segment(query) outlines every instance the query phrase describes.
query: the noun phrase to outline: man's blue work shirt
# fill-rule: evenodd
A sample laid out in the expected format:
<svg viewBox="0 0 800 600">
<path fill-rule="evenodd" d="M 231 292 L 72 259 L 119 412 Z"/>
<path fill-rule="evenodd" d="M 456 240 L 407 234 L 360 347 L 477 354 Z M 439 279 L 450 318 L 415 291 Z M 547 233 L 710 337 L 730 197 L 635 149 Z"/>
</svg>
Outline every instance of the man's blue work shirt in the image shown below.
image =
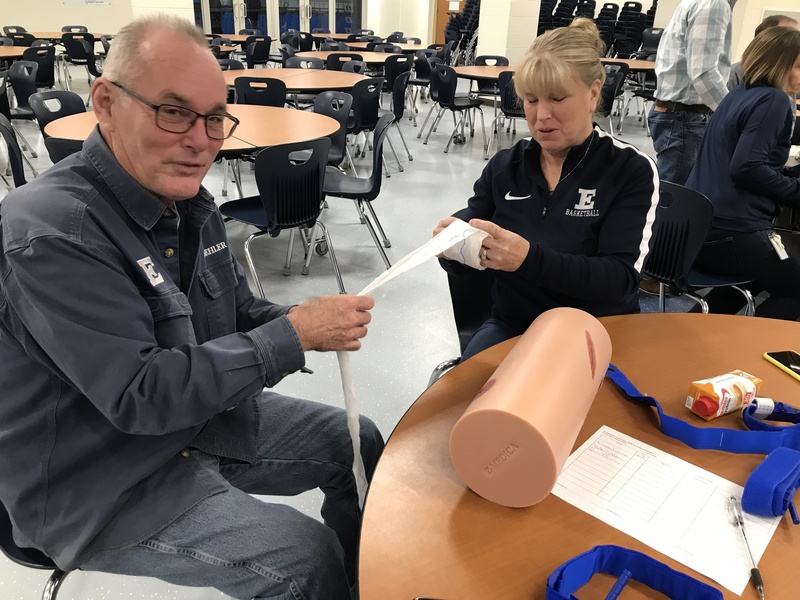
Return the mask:
<svg viewBox="0 0 800 600">
<path fill-rule="evenodd" d="M 0 457 L 0 500 L 10 513 L 18 545 L 41 549 L 63 569 L 76 568 L 93 551 L 127 545 L 149 537 L 205 497 L 223 491 L 220 475 L 203 470 L 184 448 L 188 446 L 244 461 L 254 461 L 257 418 L 253 397 L 305 363 L 301 344 L 286 314 L 289 308 L 254 297 L 228 244 L 223 221 L 207 191 L 169 207 L 145 189 L 121 167 L 96 129 L 85 142 L 82 152 L 59 163 L 32 182 L 10 193 L 0 204 Z"/>
</svg>

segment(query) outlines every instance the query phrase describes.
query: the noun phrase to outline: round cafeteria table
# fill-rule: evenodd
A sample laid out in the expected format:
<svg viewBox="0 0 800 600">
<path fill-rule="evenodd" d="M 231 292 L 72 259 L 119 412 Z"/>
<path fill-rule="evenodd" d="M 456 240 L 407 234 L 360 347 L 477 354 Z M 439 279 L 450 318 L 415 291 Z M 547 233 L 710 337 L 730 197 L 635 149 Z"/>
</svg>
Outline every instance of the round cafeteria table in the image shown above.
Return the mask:
<svg viewBox="0 0 800 600">
<path fill-rule="evenodd" d="M 416 597 L 444 599 L 544 600 L 547 576 L 566 560 L 598 544 L 614 544 L 638 550 L 720 589 L 726 600 L 740 598 L 696 572 L 551 494 L 530 508 L 514 509 L 491 503 L 467 489 L 452 467 L 447 444 L 453 426 L 514 344 L 513 339 L 478 354 L 448 372 L 417 399 L 398 423 L 379 461 L 366 500 L 359 547 L 359 587 L 361 600 L 411 600 Z M 666 412 L 700 426 L 744 428 L 735 414 L 709 423 L 693 417 L 683 405 L 691 381 L 717 375 L 737 368 L 765 379 L 759 394 L 796 405 L 800 383 L 762 359 L 763 352 L 796 348 L 800 323 L 752 317 L 677 313 L 627 315 L 602 318 L 613 344 L 613 360 L 640 390 L 657 398 Z M 575 443 L 575 449 L 604 424 L 741 485 L 764 456 L 692 449 L 660 433 L 654 411 L 627 401 L 607 380 L 600 388 Z M 768 598 L 796 598 L 797 586 L 792 566 L 800 563 L 797 528 L 785 514 L 759 563 Z M 604 598 L 615 578 L 598 574 L 575 595 L 581 599 Z M 628 583 L 620 597 L 632 600 L 666 598 L 637 583 Z M 755 600 L 758 596 L 752 585 L 747 586 L 741 599 Z M 554 402 L 569 402 L 569 397 L 550 399 Z"/>
<path fill-rule="evenodd" d="M 62 38 L 62 35 L 67 32 L 55 31 L 50 31 L 48 32 L 31 32 L 35 39 L 42 39 L 49 40 L 55 42 L 60 42 Z M 100 41 L 100 37 L 108 34 L 104 33 L 95 33 L 89 32 L 95 39 L 98 43 Z"/>
<path fill-rule="evenodd" d="M 256 77 L 280 79 L 287 85 L 287 93 L 312 93 L 331 90 L 338 91 L 348 91 L 358 82 L 368 78 L 363 75 L 345 72 L 314 69 L 297 69 L 275 68 L 273 69 L 249 69 L 224 71 L 223 76 L 227 85 L 232 86 L 237 77 Z"/>
<path fill-rule="evenodd" d="M 413 53 L 419 50 L 427 48 L 421 44 L 401 43 L 394 43 L 392 44 L 401 48 L 403 53 Z M 366 50 L 367 42 L 345 42 L 349 45 L 350 51 Z"/>
<path fill-rule="evenodd" d="M 282 144 L 304 141 L 328 136 L 338 131 L 339 125 L 337 121 L 329 117 L 311 112 L 284 108 L 247 105 L 228 105 L 228 111 L 239 119 L 240 123 L 233 136 L 224 142 L 221 152 L 227 154 L 251 152 L 255 149 Z M 54 137 L 84 141 L 97 123 L 95 113 L 87 112 L 67 116 L 49 123 L 45 128 L 46 135 Z"/>
<path fill-rule="evenodd" d="M 302 57 L 315 57 L 326 61 L 330 54 L 353 53 L 361 55 L 364 62 L 368 64 L 384 64 L 388 57 L 393 55 L 391 53 L 377 52 L 370 52 L 355 50 L 348 50 L 346 51 L 310 51 L 297 53 L 297 56 Z"/>
<path fill-rule="evenodd" d="M 22 58 L 24 51 L 28 48 L 21 46 L 0 46 L 0 60 L 15 59 Z"/>
</svg>

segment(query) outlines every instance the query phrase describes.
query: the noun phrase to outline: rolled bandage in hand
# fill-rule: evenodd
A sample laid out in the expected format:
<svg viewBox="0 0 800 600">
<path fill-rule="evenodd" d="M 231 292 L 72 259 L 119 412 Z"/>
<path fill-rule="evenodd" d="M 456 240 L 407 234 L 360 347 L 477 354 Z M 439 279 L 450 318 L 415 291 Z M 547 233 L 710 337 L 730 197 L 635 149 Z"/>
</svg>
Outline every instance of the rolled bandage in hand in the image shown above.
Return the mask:
<svg viewBox="0 0 800 600">
<path fill-rule="evenodd" d="M 588 313 L 576 309 L 563 307 L 546 311 L 534 321 L 491 376 L 454 427 L 449 442 L 451 460 L 456 471 L 467 486 L 487 500 L 509 507 L 527 507 L 541 501 L 550 494 L 574 444 L 607 369 L 611 355 L 611 343 L 608 334 L 600 322 Z"/>
<path fill-rule="evenodd" d="M 443 252 L 443 256 L 448 259 L 453 260 L 479 270 L 487 268 L 481 265 L 479 256 L 484 239 L 490 235 L 467 224 L 463 224 L 463 230 L 471 234 L 466 236 L 460 236 L 458 242 L 448 248 Z"/>
</svg>

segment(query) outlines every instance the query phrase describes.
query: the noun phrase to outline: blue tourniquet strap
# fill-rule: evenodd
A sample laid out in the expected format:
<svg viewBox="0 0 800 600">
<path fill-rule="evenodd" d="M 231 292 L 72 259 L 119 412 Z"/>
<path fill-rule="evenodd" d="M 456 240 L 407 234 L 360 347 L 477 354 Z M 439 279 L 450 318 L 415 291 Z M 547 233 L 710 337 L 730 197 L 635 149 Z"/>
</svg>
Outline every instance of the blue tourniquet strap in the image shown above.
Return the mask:
<svg viewBox="0 0 800 600">
<path fill-rule="evenodd" d="M 612 600 L 618 598 L 625 584 L 630 578 L 642 583 L 674 600 L 722 600 L 723 596 L 720 591 L 690 576 L 675 570 L 664 564 L 642 553 L 613 545 L 599 545 L 567 561 L 550 574 L 547 583 L 546 600 L 578 600 L 573 594 L 590 580 L 595 573 L 608 573 L 618 578 L 604 600 Z"/>
<path fill-rule="evenodd" d="M 788 509 L 795 524 L 800 524 L 800 520 L 792 501 L 800 483 L 800 427 L 792 426 L 781 427 L 770 425 L 753 417 L 754 407 L 747 407 L 744 412 L 745 424 L 759 430 L 749 431 L 707 427 L 695 427 L 680 419 L 665 414 L 655 398 L 642 394 L 613 363 L 605 373 L 631 400 L 655 408 L 659 416 L 662 433 L 678 440 L 695 449 L 711 449 L 737 453 L 770 454 L 751 474 L 746 483 L 742 503 L 743 509 L 749 513 L 765 516 L 782 516 Z M 779 403 L 768 420 L 796 423 L 800 421 L 800 413 Z M 775 457 L 770 457 L 778 450 Z"/>
</svg>

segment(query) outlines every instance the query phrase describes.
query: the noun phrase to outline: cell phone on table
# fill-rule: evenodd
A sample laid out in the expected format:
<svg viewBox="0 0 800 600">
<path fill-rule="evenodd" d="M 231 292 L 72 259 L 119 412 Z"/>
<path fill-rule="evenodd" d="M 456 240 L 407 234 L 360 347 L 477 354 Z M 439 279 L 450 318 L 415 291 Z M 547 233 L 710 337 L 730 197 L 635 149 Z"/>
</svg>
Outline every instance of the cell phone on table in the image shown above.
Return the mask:
<svg viewBox="0 0 800 600">
<path fill-rule="evenodd" d="M 763 355 L 766 360 L 770 362 L 796 379 L 800 380 L 800 353 L 788 350 L 788 351 L 767 352 Z"/>
</svg>

